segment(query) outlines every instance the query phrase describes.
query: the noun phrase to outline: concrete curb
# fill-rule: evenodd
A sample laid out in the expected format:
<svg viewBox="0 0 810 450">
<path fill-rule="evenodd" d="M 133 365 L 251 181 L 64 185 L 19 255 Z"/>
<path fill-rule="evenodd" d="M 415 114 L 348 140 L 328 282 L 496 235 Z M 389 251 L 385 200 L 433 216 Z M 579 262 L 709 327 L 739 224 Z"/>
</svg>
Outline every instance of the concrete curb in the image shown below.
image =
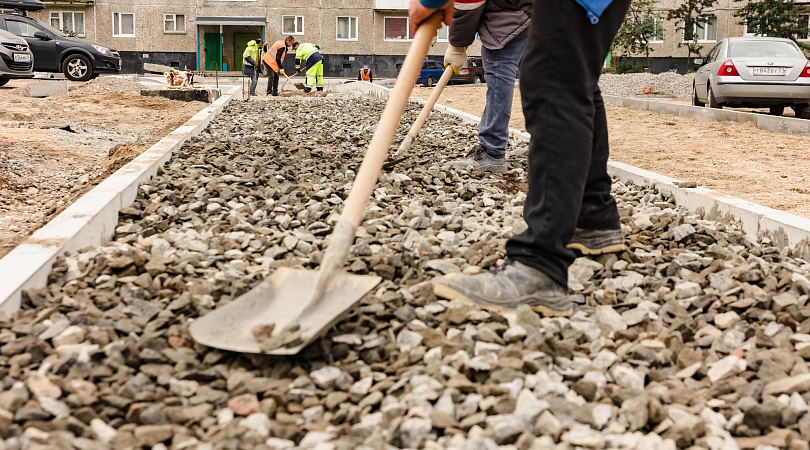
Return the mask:
<svg viewBox="0 0 810 450">
<path fill-rule="evenodd" d="M 150 177 L 191 137 L 198 135 L 232 99 L 241 99 L 241 88 L 237 86 L 230 89 L 218 100 L 198 113 L 181 126 L 106 179 L 79 199 L 0 260 L 0 310 L 9 314 L 20 308 L 23 290 L 46 286 L 48 275 L 56 258 L 68 251 L 72 252 L 87 246 L 97 246 L 111 238 L 118 222 L 118 212 L 135 200 L 139 185 Z"/>
<path fill-rule="evenodd" d="M 741 123 L 752 122 L 760 129 L 767 131 L 800 135 L 810 135 L 810 120 L 786 117 L 780 117 L 763 114 L 710 108 L 696 106 L 639 99 L 634 99 L 603 95 L 605 103 L 638 109 L 644 111 L 651 111 L 663 114 L 669 114 L 694 118 L 701 121 L 714 120 L 726 123 Z"/>
<path fill-rule="evenodd" d="M 789 248 L 800 258 L 810 260 L 810 220 L 700 187 L 684 188 L 678 186 L 679 181 L 662 175 L 615 161 L 608 161 L 608 172 L 622 181 L 642 185 L 653 186 L 666 195 L 674 197 L 676 204 L 696 213 L 700 213 L 707 219 L 740 226 L 745 233 L 754 238 L 768 237 L 775 246 Z M 664 114 L 675 114 L 700 120 L 712 120 L 738 122 L 754 122 L 763 130 L 796 134 L 810 134 L 810 120 L 777 117 L 760 114 L 731 111 L 608 96 L 604 96 L 606 102 L 617 105 L 658 112 Z M 390 89 L 369 84 L 349 83 L 342 91 L 361 91 L 384 99 L 390 95 Z M 434 109 L 456 116 L 469 123 L 480 123 L 479 117 L 437 104 Z M 510 128 L 510 137 L 518 142 L 529 142 L 530 134 Z M 411 98 L 411 100 L 425 104 L 424 100 Z"/>
</svg>

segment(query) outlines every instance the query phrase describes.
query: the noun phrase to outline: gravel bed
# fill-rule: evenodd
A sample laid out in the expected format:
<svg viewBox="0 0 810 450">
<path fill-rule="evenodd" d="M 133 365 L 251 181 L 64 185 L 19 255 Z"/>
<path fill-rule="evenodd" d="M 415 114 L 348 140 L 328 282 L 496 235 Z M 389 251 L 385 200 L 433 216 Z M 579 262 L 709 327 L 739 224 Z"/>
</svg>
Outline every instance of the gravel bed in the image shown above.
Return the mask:
<svg viewBox="0 0 810 450">
<path fill-rule="evenodd" d="M 621 74 L 604 74 L 600 76 L 599 86 L 603 94 L 624 97 L 631 97 L 645 94 L 642 88 L 653 87 L 654 92 L 685 99 L 691 99 L 694 74 L 687 74 L 683 75 L 673 72 L 664 72 L 657 74 L 643 73 Z"/>
<path fill-rule="evenodd" d="M 347 449 L 424 448 L 482 449 L 609 448 L 639 449 L 809 447 L 810 325 L 808 263 L 790 257 L 789 252 L 747 239 L 740 230 L 686 213 L 653 189 L 616 182 L 614 186 L 629 250 L 613 255 L 577 259 L 569 272 L 578 303 L 572 318 L 542 318 L 525 308 L 510 317 L 434 297 L 429 280 L 444 273 L 489 270 L 504 261 L 503 242 L 523 225 L 525 157 L 509 158 L 514 170 L 503 176 L 442 169 L 443 160 L 461 155 L 475 144 L 476 128 L 439 113 L 432 114 L 413 150 L 413 158 L 382 174 L 346 266 L 352 273 L 378 273 L 384 281 L 318 342 L 294 358 L 233 354 L 195 345 L 186 329 L 192 320 L 243 293 L 278 266 L 316 268 L 383 105 L 378 101 L 349 95 L 306 100 L 283 99 L 232 104 L 200 137 L 189 141 L 139 193 L 136 202 L 121 211 L 115 238 L 108 246 L 85 249 L 57 260 L 47 288 L 27 292 L 22 311 L 0 321 L 0 433 L 0 448 L 284 449 L 289 448 Z M 404 136 L 419 110 L 412 105 L 397 135 Z"/>
</svg>

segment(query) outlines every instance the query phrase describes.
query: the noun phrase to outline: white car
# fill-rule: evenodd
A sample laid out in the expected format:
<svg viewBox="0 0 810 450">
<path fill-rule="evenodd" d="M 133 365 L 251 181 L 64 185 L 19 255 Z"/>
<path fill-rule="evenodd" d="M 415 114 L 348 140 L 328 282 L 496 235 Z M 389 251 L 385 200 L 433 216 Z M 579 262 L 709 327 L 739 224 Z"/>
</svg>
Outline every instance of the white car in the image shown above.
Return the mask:
<svg viewBox="0 0 810 450">
<path fill-rule="evenodd" d="M 768 107 L 771 114 L 781 115 L 787 105 L 793 108 L 797 117 L 810 119 L 810 63 L 795 43 L 788 39 L 761 37 L 734 37 L 721 40 L 711 51 L 705 61 L 701 59 L 695 59 L 695 64 L 701 65 L 696 72 L 693 87 L 693 105 L 720 108 L 724 106 L 747 107 Z"/>
<path fill-rule="evenodd" d="M 10 79 L 29 78 L 34 77 L 33 70 L 33 55 L 26 41 L 16 35 L 0 29 L 0 86 L 6 85 Z"/>
</svg>

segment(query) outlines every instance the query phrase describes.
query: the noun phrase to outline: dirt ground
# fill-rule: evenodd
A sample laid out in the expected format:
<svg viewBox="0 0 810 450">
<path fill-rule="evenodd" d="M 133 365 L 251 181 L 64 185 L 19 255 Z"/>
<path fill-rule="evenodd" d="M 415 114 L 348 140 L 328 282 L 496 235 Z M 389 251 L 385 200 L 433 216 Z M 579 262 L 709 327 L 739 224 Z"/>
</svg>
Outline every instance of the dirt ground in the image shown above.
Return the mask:
<svg viewBox="0 0 810 450">
<path fill-rule="evenodd" d="M 189 119 L 207 105 L 199 102 L 188 103 L 152 97 L 141 97 L 138 92 L 141 86 L 133 81 L 116 77 L 101 77 L 86 83 L 72 83 L 69 93 L 45 98 L 28 97 L 27 81 L 15 80 L 0 89 L 0 218 L 0 258 L 88 190 Z"/>
<path fill-rule="evenodd" d="M 696 181 L 700 186 L 779 210 L 810 218 L 810 160 L 806 156 L 810 143 L 810 137 L 781 134 L 760 130 L 752 124 L 725 125 L 715 121 L 701 122 L 694 119 L 606 105 L 611 149 L 611 159 L 684 181 Z M 480 116 L 485 106 L 485 87 L 448 86 L 440 97 L 438 103 Z M 512 108 L 511 127 L 526 130 L 518 94 L 516 90 Z M 431 87 L 414 89 L 414 95 L 425 99 L 430 95 Z"/>
</svg>

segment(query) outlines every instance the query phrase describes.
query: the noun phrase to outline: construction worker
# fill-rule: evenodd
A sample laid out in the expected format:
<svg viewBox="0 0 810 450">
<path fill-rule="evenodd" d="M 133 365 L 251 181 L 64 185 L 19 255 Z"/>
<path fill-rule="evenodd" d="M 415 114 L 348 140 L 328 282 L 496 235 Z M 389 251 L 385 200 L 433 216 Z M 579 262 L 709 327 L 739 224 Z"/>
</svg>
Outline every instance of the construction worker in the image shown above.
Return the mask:
<svg viewBox="0 0 810 450">
<path fill-rule="evenodd" d="M 507 261 L 496 272 L 477 275 L 450 274 L 434 281 L 436 295 L 505 310 L 513 310 L 523 304 L 544 315 L 563 316 L 573 314 L 573 303 L 567 287 L 568 269 L 576 256 L 569 246 L 575 242 L 589 254 L 604 253 L 623 246 L 623 237 L 616 203 L 611 193 L 611 180 L 607 172 L 609 149 L 605 109 L 598 82 L 605 57 L 632 0 L 535 0 L 527 45 L 521 64 L 520 90 L 527 130 L 531 136 L 528 159 L 528 191 L 523 214 L 528 227 L 523 233 L 513 236 L 506 244 Z M 445 24 L 453 23 L 453 0 L 411 0 L 409 14 L 412 29 L 439 9 Z M 470 2 L 455 2 L 459 9 L 467 7 Z"/>
<path fill-rule="evenodd" d="M 251 96 L 256 96 L 255 92 L 259 74 L 261 70 L 259 63 L 261 60 L 261 53 L 260 46 L 263 44 L 261 39 L 248 41 L 246 48 L 243 53 L 243 74 L 251 78 L 249 92 Z"/>
<path fill-rule="evenodd" d="M 451 65 L 457 75 L 467 61 L 466 49 L 479 34 L 482 46 L 481 53 L 486 78 L 486 103 L 479 126 L 479 145 L 462 159 L 449 162 L 450 166 L 461 168 L 472 167 L 479 170 L 500 173 L 506 172 L 509 168 L 505 158 L 509 135 L 509 125 L 515 81 L 519 63 L 527 43 L 531 20 L 532 0 L 470 0 L 465 3 L 465 8 L 456 8 L 453 18 L 454 25 L 449 30 L 449 45 L 444 58 L 445 66 Z"/>
<path fill-rule="evenodd" d="M 364 67 L 359 71 L 357 80 L 362 81 L 373 82 L 373 78 L 372 73 L 368 66 L 369 65 L 364 65 Z"/>
<path fill-rule="evenodd" d="M 293 48 L 296 52 L 296 67 L 297 73 L 306 71 L 306 79 L 304 91 L 308 93 L 312 91 L 314 85 L 318 91 L 323 91 L 323 57 L 320 52 L 320 48 L 314 44 L 306 43 L 300 44 L 294 41 Z"/>
<path fill-rule="evenodd" d="M 263 60 L 268 72 L 268 82 L 266 95 L 278 96 L 278 85 L 280 76 L 285 75 L 282 65 L 286 55 L 287 47 L 293 46 L 294 40 L 292 36 L 288 36 L 285 40 L 278 40 L 270 46 L 268 42 L 265 46 L 267 48 L 263 56 Z"/>
</svg>

